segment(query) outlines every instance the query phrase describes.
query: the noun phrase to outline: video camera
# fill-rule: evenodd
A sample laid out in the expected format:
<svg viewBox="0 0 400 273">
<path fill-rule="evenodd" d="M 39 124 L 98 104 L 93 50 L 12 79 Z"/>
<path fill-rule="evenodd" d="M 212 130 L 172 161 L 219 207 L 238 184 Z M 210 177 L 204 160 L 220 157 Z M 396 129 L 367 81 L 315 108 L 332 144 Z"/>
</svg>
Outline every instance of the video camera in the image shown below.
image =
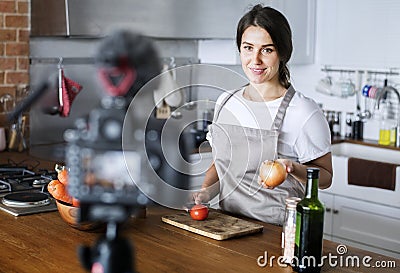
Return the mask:
<svg viewBox="0 0 400 273">
<path fill-rule="evenodd" d="M 89 270 L 95 265 L 101 266 L 104 273 L 134 272 L 132 245 L 119 236 L 119 226 L 131 216 L 137 214 L 150 203 L 148 194 L 159 190 L 150 182 L 160 178 L 184 185 L 188 177 L 184 171 L 178 171 L 173 162 L 168 162 L 162 147 L 168 146 L 173 155 L 181 154 L 177 164 L 186 157 L 192 144 L 190 135 L 185 137 L 184 130 L 178 120 L 160 122 L 154 118 L 154 100 L 152 91 L 158 86 L 158 81 L 154 79 L 161 71 L 160 60 L 150 40 L 142 36 L 126 31 L 117 31 L 103 40 L 98 50 L 96 58 L 99 80 L 103 83 L 105 94 L 99 106 L 91 111 L 87 119 L 77 119 L 76 128 L 65 131 L 64 137 L 67 142 L 66 155 L 66 162 L 69 169 L 69 179 L 68 190 L 71 195 L 80 201 L 79 221 L 99 221 L 107 223 L 107 232 L 91 247 L 85 246 L 80 248 L 80 259 L 85 268 Z M 161 133 L 168 122 L 169 131 L 179 134 L 163 138 Z M 146 90 L 140 90 L 146 85 Z M 163 144 L 163 139 L 168 142 Z M 150 113 L 147 109 L 153 109 Z"/>
</svg>

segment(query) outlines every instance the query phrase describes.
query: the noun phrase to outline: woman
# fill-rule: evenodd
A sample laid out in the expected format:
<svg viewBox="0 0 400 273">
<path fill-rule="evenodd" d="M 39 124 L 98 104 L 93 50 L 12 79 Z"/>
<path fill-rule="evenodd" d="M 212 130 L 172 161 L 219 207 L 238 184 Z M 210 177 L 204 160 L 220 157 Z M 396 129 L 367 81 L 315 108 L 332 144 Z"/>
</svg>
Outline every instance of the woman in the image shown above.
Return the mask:
<svg viewBox="0 0 400 273">
<path fill-rule="evenodd" d="M 214 162 L 206 173 L 201 191 L 193 195 L 196 203 L 207 202 L 219 192 L 219 204 L 222 209 L 232 213 L 239 214 L 266 222 L 280 225 L 284 222 L 285 198 L 293 196 L 304 197 L 307 167 L 318 167 L 320 171 L 320 189 L 327 188 L 331 185 L 332 173 L 330 133 L 328 124 L 321 110 L 313 100 L 294 90 L 290 82 L 290 75 L 287 65 L 292 53 L 292 40 L 291 30 L 287 20 L 282 14 L 273 8 L 257 5 L 242 17 L 238 24 L 236 38 L 243 70 L 250 83 L 234 92 L 222 94 L 217 100 L 213 124 L 210 127 L 208 138 L 212 146 Z M 277 158 L 286 166 L 288 177 L 283 183 L 274 188 L 268 188 L 258 185 L 259 178 L 258 173 L 263 160 L 272 160 Z"/>
</svg>

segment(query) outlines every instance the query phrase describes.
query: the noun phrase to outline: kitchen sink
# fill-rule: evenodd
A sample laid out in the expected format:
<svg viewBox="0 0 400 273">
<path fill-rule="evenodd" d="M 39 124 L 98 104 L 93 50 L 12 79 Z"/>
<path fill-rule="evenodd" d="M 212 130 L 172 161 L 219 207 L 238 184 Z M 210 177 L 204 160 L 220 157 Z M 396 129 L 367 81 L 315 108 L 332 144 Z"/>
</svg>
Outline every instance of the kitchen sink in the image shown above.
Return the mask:
<svg viewBox="0 0 400 273">
<path fill-rule="evenodd" d="M 400 164 L 400 150 L 394 150 L 382 148 L 363 145 L 359 144 L 349 143 L 339 143 L 332 145 L 332 155 L 335 156 L 352 157 L 383 162 L 390 163 Z"/>
<path fill-rule="evenodd" d="M 348 184 L 348 162 L 349 158 L 355 158 L 388 163 L 400 164 L 400 150 L 395 150 L 358 144 L 344 142 L 344 143 L 333 144 L 332 149 L 333 179 L 331 187 L 322 191 L 329 193 L 372 202 L 390 206 L 400 208 L 400 166 L 396 167 L 395 190 L 393 191 L 374 187 L 370 187 Z M 368 170 L 368 166 L 366 165 L 364 170 Z"/>
</svg>

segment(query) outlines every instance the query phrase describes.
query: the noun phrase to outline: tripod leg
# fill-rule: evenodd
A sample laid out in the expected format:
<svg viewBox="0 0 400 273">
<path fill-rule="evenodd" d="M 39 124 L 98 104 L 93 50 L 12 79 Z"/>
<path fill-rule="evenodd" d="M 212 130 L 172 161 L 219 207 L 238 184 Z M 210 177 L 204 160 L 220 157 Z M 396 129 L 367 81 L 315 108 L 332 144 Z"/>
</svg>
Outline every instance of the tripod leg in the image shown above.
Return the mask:
<svg viewBox="0 0 400 273">
<path fill-rule="evenodd" d="M 133 248 L 129 241 L 122 237 L 118 236 L 118 227 L 112 224 L 107 226 L 107 230 L 106 234 L 99 238 L 92 248 L 83 246 L 79 248 L 79 254 L 80 260 L 84 268 L 91 271 L 93 273 L 134 273 L 134 263 Z"/>
</svg>

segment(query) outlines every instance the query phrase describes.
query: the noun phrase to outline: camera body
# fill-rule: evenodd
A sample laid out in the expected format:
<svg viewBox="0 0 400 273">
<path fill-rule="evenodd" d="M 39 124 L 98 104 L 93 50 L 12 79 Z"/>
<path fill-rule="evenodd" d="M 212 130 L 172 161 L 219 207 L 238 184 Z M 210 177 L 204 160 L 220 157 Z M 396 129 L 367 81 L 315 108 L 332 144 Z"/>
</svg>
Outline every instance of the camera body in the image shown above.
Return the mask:
<svg viewBox="0 0 400 273">
<path fill-rule="evenodd" d="M 123 222 L 133 213 L 135 208 L 140 208 L 147 205 L 148 200 L 133 182 L 139 177 L 141 156 L 136 152 L 122 149 L 122 134 L 126 108 L 125 98 L 119 97 L 106 97 L 101 100 L 101 105 L 91 111 L 87 121 L 78 119 L 76 129 L 67 130 L 64 135 L 67 144 L 66 153 L 66 160 L 69 171 L 69 182 L 68 189 L 71 195 L 80 201 L 80 213 L 79 221 Z M 126 161 L 137 166 L 138 173 L 129 174 Z"/>
</svg>

